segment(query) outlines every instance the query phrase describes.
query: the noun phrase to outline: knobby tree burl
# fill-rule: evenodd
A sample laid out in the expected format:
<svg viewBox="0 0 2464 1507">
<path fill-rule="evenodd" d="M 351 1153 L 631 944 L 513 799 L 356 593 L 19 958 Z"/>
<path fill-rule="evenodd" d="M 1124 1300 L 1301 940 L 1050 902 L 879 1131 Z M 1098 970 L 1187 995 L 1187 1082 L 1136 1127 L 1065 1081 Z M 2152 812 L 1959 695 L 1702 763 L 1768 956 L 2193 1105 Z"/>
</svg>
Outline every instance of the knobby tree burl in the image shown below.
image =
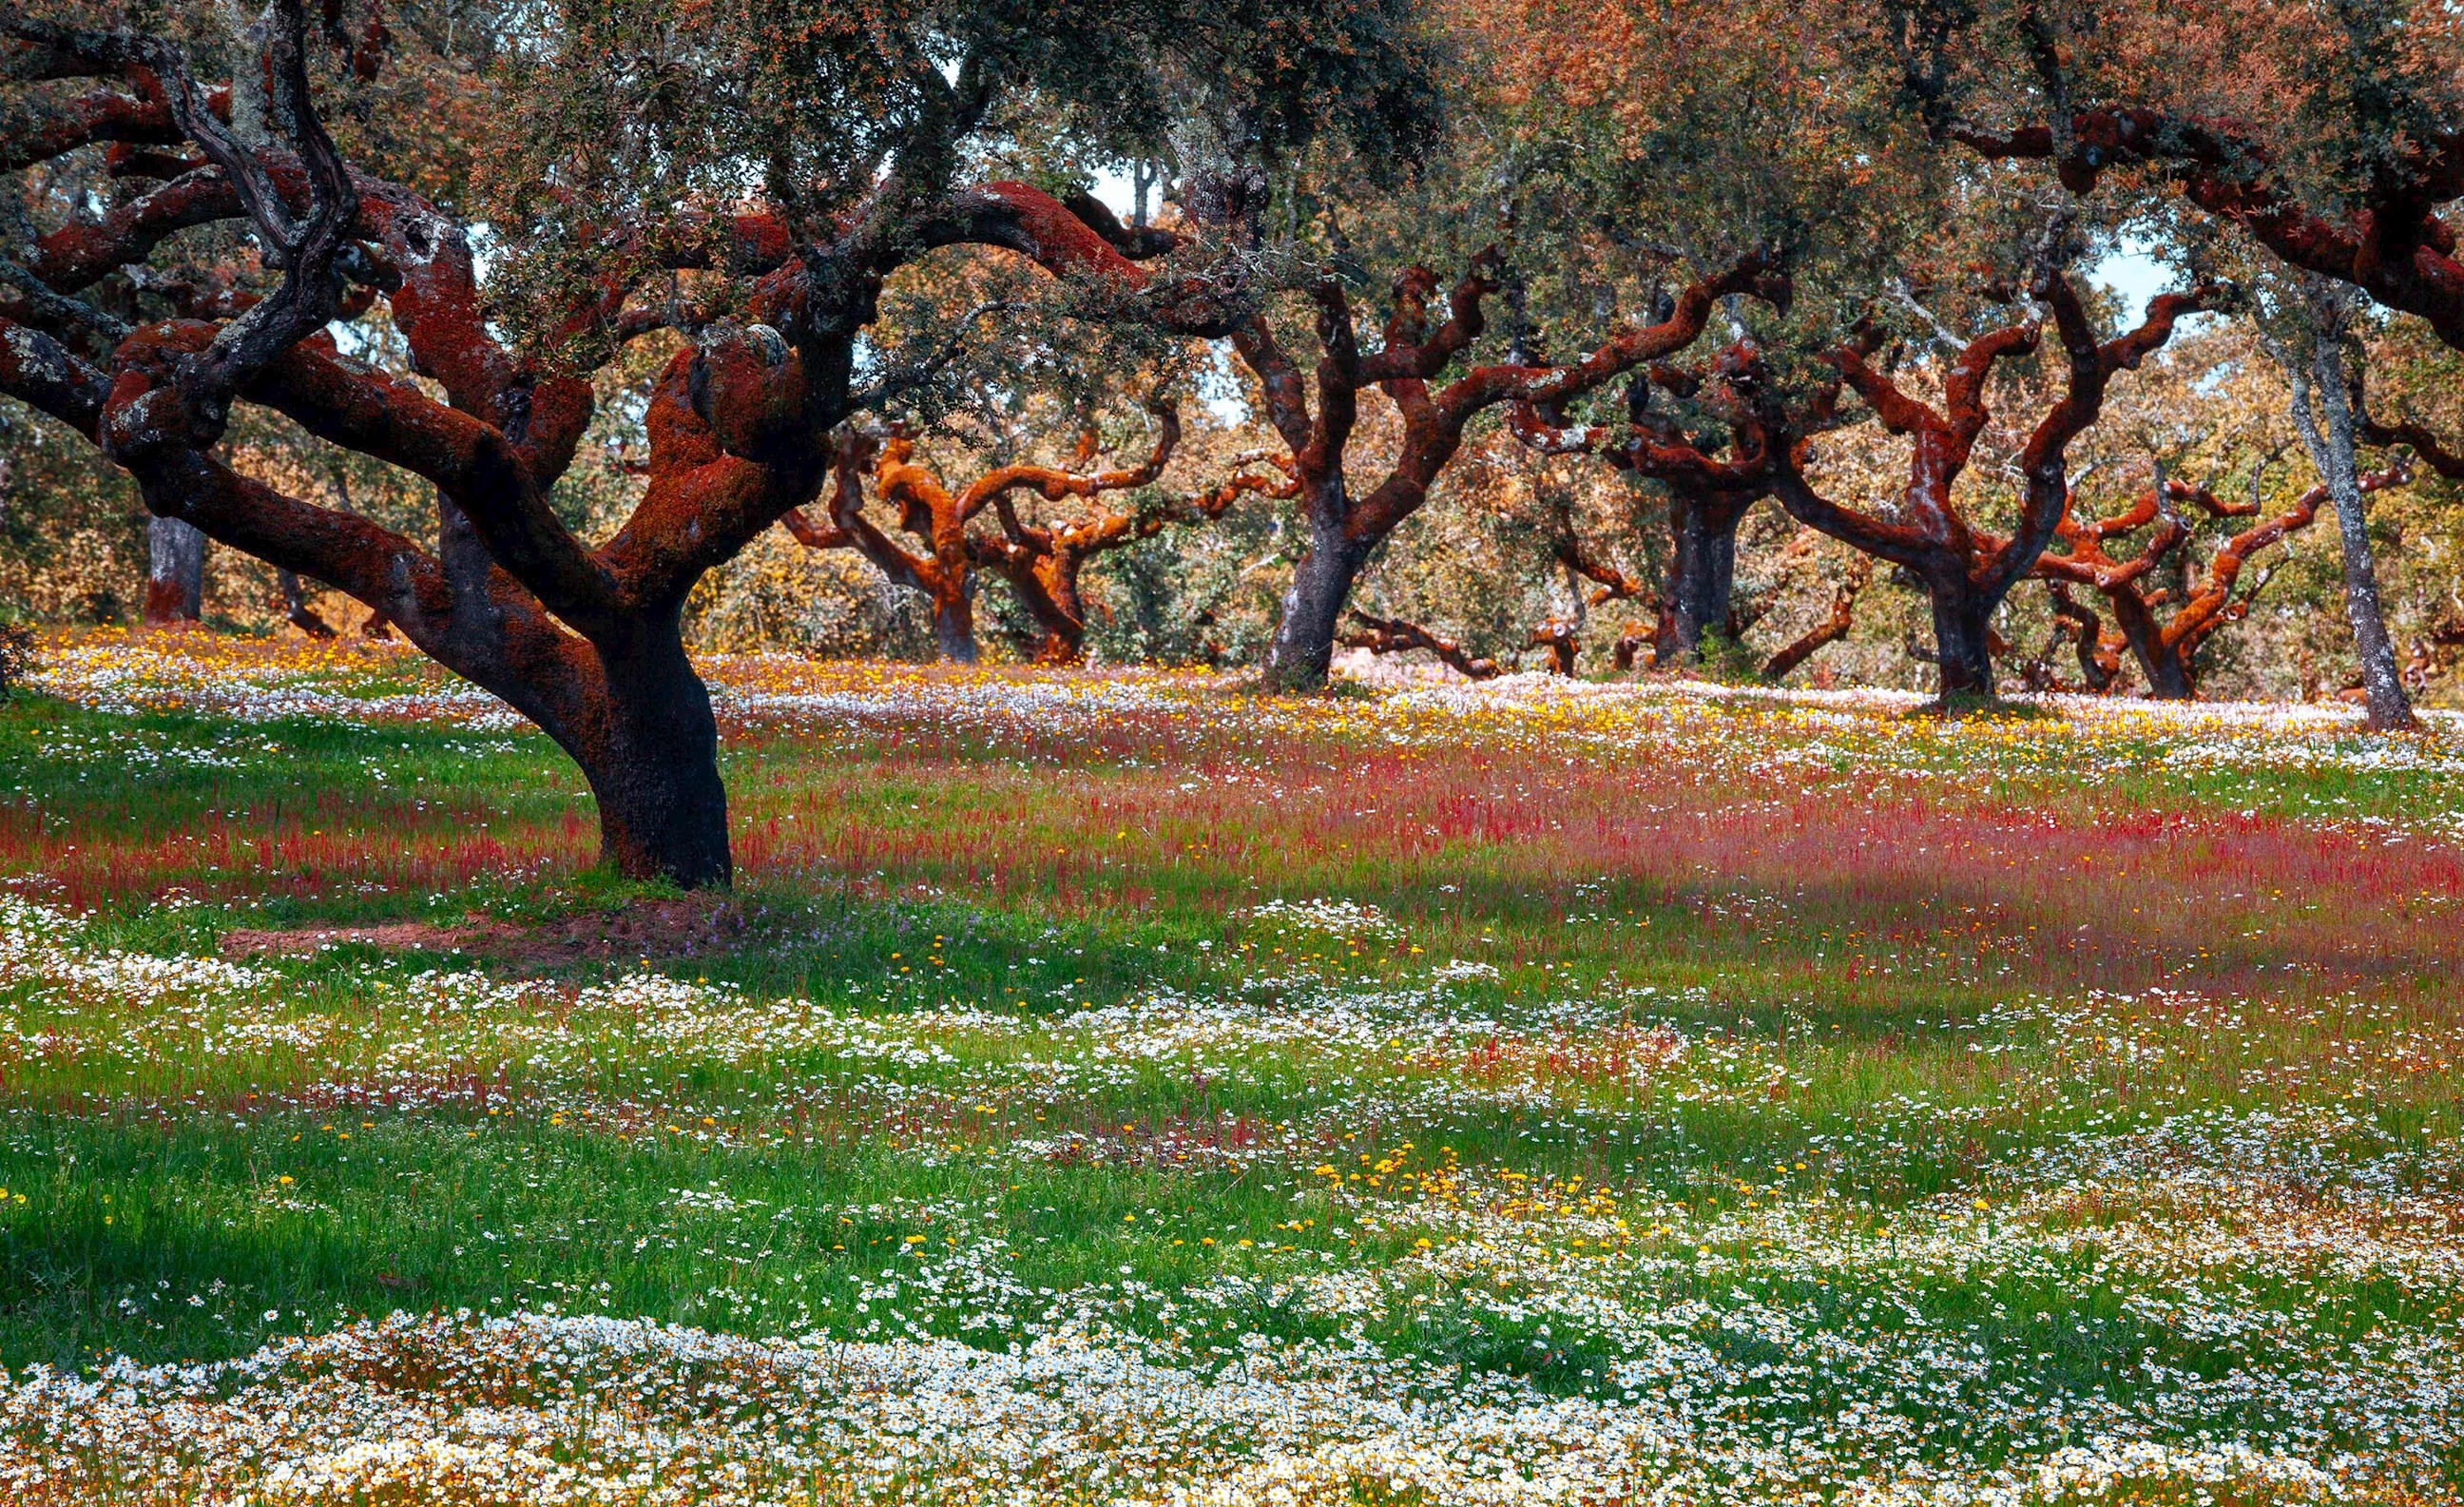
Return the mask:
<svg viewBox="0 0 2464 1507">
<path fill-rule="evenodd" d="M 732 868 L 713 708 L 680 636 L 683 603 L 695 582 L 825 483 L 842 424 L 908 379 L 866 370 L 860 347 L 890 275 L 938 247 L 994 247 L 1115 296 L 1136 316 L 1198 336 L 1229 328 L 1221 281 L 1158 284 L 1070 208 L 1023 183 L 961 183 L 957 144 L 983 126 L 1006 79 L 993 52 L 909 72 L 898 86 L 916 95 L 864 188 L 828 215 L 763 206 L 682 210 L 602 227 L 602 240 L 635 252 L 567 296 L 542 346 L 607 359 L 625 341 L 677 322 L 677 300 L 636 302 L 638 281 L 691 268 L 734 291 L 735 317 L 694 322 L 649 391 L 648 488 L 621 529 L 593 546 L 565 526 L 548 501 L 595 409 L 587 361 L 557 366 L 500 341 L 463 219 L 414 191 L 345 161 L 319 119 L 299 0 L 275 0 L 265 34 L 271 130 L 253 144 L 237 138 L 180 45 L 155 34 L 6 22 L 13 74 L 53 90 L 39 140 L 8 144 L 17 166 L 110 142 L 148 144 L 126 166 L 152 184 L 98 218 L 54 230 L 0 277 L 0 388 L 80 433 L 135 478 L 150 512 L 357 598 L 433 658 L 513 704 L 577 761 L 599 803 L 605 858 L 625 874 L 693 886 L 728 883 Z M 277 410 L 316 435 L 403 468 L 435 486 L 433 545 L 285 494 L 234 469 L 216 450 L 239 401 Z M 165 285 L 124 321 L 94 290 L 116 270 L 143 265 L 179 231 L 231 223 L 253 234 L 271 287 Z M 380 299 L 438 396 L 340 351 L 326 326 Z"/>
</svg>

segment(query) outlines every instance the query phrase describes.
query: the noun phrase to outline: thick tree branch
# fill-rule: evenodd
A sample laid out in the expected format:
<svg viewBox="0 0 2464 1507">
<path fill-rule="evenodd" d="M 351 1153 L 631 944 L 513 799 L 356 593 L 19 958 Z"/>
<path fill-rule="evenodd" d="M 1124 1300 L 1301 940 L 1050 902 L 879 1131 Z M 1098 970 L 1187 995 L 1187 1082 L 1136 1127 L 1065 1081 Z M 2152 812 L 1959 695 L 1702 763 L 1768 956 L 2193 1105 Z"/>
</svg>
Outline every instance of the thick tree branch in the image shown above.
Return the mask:
<svg viewBox="0 0 2464 1507">
<path fill-rule="evenodd" d="M 2221 117 L 2179 117 L 2149 109 L 2101 108 L 2072 112 L 2066 133 L 2039 123 L 1999 133 L 1950 124 L 1942 133 L 1991 158 L 2048 161 L 2073 192 L 2091 193 L 2106 171 L 2151 164 L 2169 173 L 2186 198 L 2210 212 L 2233 221 L 2293 266 L 2347 282 L 2389 307 L 2418 315 L 2449 346 L 2464 350 L 2464 264 L 2457 261 L 2454 234 L 2435 213 L 2436 206 L 2464 195 L 2464 135 L 2432 135 L 2397 141 L 2392 162 L 2365 166 L 2352 174 L 2364 202 L 2350 217 L 2341 219 L 2314 211 L 2279 180 L 2260 131 Z"/>
<path fill-rule="evenodd" d="M 1495 660 L 1470 655 L 1459 643 L 1403 619 L 1379 617 L 1353 609 L 1350 614 L 1362 631 L 1343 634 L 1341 641 L 1346 647 L 1363 648 L 1379 656 L 1417 651 L 1428 653 L 1444 665 L 1470 679 L 1493 678 L 1505 673 Z"/>
</svg>

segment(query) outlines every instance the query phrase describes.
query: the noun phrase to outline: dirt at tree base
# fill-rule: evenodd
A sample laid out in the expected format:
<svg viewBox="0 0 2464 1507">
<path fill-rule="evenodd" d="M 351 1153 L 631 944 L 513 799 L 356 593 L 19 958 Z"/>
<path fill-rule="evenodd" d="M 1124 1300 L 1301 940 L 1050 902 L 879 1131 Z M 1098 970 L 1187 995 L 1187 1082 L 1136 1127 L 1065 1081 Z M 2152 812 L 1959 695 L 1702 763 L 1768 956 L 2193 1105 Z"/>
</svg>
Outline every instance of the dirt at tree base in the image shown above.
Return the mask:
<svg viewBox="0 0 2464 1507">
<path fill-rule="evenodd" d="M 730 949 L 746 931 L 746 917 L 735 901 L 714 896 L 638 900 L 616 910 L 592 912 L 529 924 L 468 915 L 463 924 L 447 926 L 418 920 L 372 925 L 233 930 L 221 936 L 219 953 L 231 959 L 275 955 L 310 955 L 331 946 L 364 945 L 383 951 L 461 953 L 521 972 L 546 972 L 579 963 L 690 957 Z"/>
</svg>

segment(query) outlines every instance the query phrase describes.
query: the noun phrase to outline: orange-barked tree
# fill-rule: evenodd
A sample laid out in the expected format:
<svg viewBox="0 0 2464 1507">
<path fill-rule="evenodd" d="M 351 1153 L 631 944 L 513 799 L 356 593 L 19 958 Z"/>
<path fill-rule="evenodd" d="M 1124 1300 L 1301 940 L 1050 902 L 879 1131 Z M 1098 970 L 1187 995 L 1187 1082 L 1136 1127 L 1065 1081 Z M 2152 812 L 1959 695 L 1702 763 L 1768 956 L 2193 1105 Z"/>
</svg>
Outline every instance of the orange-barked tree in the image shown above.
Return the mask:
<svg viewBox="0 0 2464 1507">
<path fill-rule="evenodd" d="M 1163 249 L 1091 205 L 979 173 L 977 148 L 1057 113 L 1085 138 L 1142 147 L 1170 124 L 1185 80 L 1202 77 L 1259 142 L 1288 146 L 1333 114 L 1364 130 L 1421 107 L 1410 18 L 1376 0 L 1307 0 L 1228 12 L 1189 0 L 1021 7 L 906 0 L 784 20 L 766 7 L 552 7 L 483 148 L 495 153 L 484 274 L 471 218 L 344 154 L 323 121 L 354 62 L 306 26 L 298 0 L 275 0 L 242 74 L 266 79 L 264 131 L 237 130 L 179 33 L 0 18 L 20 131 L 5 146 L 13 168 L 145 143 L 124 165 L 138 188 L 99 215 L 64 220 L 0 261 L 0 388 L 77 432 L 135 478 L 149 511 L 364 602 L 430 656 L 507 700 L 579 764 L 599 804 L 605 858 L 624 874 L 696 886 L 728 883 L 733 868 L 712 704 L 682 643 L 682 609 L 693 585 L 826 483 L 847 420 L 934 380 L 971 321 L 932 350 L 884 350 L 870 339 L 888 281 L 941 247 L 982 247 L 1025 259 L 1060 279 L 1082 309 L 1194 335 L 1221 334 L 1244 319 L 1237 264 L 1155 272 L 1133 260 Z M 427 541 L 286 494 L 231 467 L 217 448 L 241 402 L 273 409 L 326 441 L 382 459 L 434 485 L 438 516 Z M 673 348 L 647 393 L 648 485 L 624 524 L 596 543 L 578 537 L 550 500 L 598 407 L 592 375 L 644 335 Z M 182 232 L 219 224 L 253 236 L 257 253 L 227 278 L 152 279 L 142 271 Z M 328 330 L 382 304 L 420 381 L 353 358 Z"/>
</svg>

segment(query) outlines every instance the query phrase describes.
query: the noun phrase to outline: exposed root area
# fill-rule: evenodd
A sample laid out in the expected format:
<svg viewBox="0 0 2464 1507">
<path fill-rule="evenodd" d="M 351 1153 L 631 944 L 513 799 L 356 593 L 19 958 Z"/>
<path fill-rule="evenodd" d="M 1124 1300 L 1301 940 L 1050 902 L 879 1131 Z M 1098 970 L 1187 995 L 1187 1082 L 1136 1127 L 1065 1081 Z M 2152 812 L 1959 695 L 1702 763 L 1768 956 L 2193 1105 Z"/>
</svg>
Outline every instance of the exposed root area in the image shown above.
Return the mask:
<svg viewBox="0 0 2464 1507">
<path fill-rule="evenodd" d="M 742 937 L 747 925 L 741 909 L 731 900 L 715 897 L 638 900 L 616 910 L 585 913 L 535 925 L 472 916 L 456 927 L 415 921 L 371 925 L 235 930 L 223 934 L 218 948 L 226 958 L 312 954 L 329 947 L 362 945 L 388 952 L 458 952 L 522 972 L 544 972 L 580 963 L 695 956 L 729 949 Z"/>
</svg>

